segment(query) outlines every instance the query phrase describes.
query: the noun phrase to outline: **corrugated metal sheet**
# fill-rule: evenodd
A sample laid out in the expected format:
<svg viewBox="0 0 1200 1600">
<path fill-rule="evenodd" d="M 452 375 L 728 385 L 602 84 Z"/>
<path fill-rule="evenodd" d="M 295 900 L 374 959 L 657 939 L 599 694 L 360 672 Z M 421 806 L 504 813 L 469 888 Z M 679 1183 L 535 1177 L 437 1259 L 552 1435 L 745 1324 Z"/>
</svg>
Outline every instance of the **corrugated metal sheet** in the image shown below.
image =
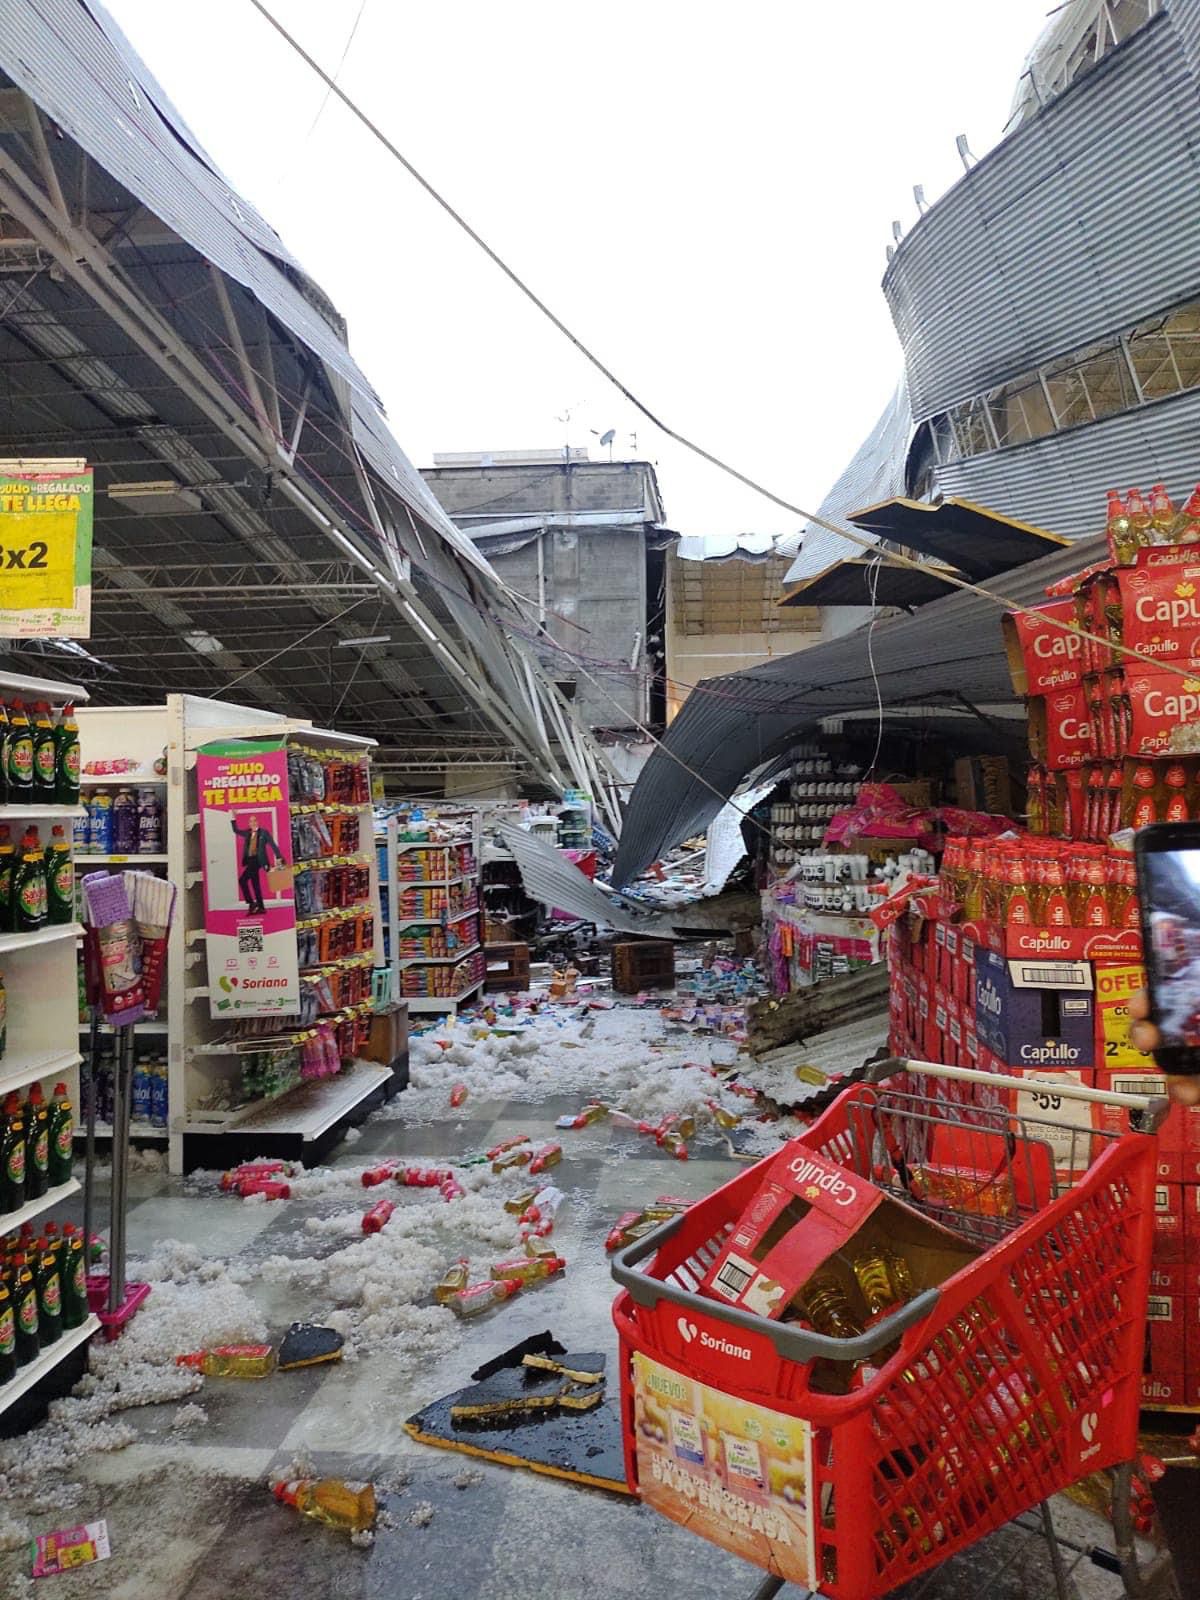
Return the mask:
<svg viewBox="0 0 1200 1600">
<path fill-rule="evenodd" d="M 886 1005 L 882 1004 L 866 1016 L 813 1036 L 811 1041 L 784 1045 L 757 1058 L 738 1057 L 737 1080 L 757 1089 L 780 1106 L 804 1106 L 816 1096 L 828 1094 L 829 1082 L 811 1081 L 815 1073 L 829 1080 L 860 1069 L 887 1042 L 888 1014 Z M 797 1077 L 798 1071 L 805 1071 L 806 1078 Z"/>
<path fill-rule="evenodd" d="M 339 315 L 255 209 L 229 185 L 98 0 L 0 0 L 0 66 L 41 109 L 163 222 L 230 277 L 246 288 L 349 388 L 353 437 L 376 471 L 473 566 L 486 570 L 486 563 L 449 520 L 386 427 L 377 396 L 347 349 Z"/>
<path fill-rule="evenodd" d="M 1064 354 L 1196 293 L 1200 285 L 1200 94 L 1179 34 L 1162 12 L 993 150 L 912 227 L 884 277 L 884 288 L 904 350 L 913 415 L 919 421 L 1057 355 Z"/>
<path fill-rule="evenodd" d="M 1192 392 L 1035 442 L 958 461 L 935 469 L 936 491 L 1004 508 L 1006 513 L 1037 524 L 1059 535 L 1078 538 L 1097 532 L 1103 523 L 1105 508 L 1104 490 L 1111 484 L 1165 482 L 1175 492 L 1186 492 L 1200 474 L 1200 392 Z"/>
<path fill-rule="evenodd" d="M 627 883 L 677 842 L 703 829 L 749 770 L 784 751 L 822 718 L 874 707 L 876 690 L 867 651 L 867 629 L 863 629 L 737 674 L 706 680 L 694 690 L 644 767 L 631 796 L 613 874 L 614 884 Z M 1004 657 L 998 607 L 979 596 L 959 593 L 926 606 L 914 615 L 883 620 L 875 628 L 872 649 L 884 707 L 957 702 L 960 695 L 977 704 L 1012 702 L 1015 698 Z M 1101 557 L 1107 546 L 1098 538 L 1067 547 L 996 579 L 994 588 L 1018 605 L 1044 600 L 1045 586 Z"/>
<path fill-rule="evenodd" d="M 819 514 L 832 520 L 844 519 L 848 512 L 905 492 L 905 464 L 913 427 L 905 385 L 902 381 L 872 430 L 819 506 Z M 840 561 L 860 553 L 862 548 L 811 522 L 804 527 L 802 545 L 784 580 L 789 583 L 810 577 Z"/>
<path fill-rule="evenodd" d="M 1200 77 L 1200 0 L 1169 0 L 1168 9 L 1172 23 L 1179 37 L 1182 49 L 1193 73 Z"/>
</svg>

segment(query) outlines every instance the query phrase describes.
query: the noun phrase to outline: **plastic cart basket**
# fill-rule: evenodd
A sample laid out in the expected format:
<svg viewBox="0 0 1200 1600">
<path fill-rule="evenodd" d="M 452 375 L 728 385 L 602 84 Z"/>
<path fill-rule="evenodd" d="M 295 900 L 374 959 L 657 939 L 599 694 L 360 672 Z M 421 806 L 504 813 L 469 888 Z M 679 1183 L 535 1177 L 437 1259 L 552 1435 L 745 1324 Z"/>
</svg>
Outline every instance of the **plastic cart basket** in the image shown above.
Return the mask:
<svg viewBox="0 0 1200 1600">
<path fill-rule="evenodd" d="M 612 1271 L 622 1289 L 612 1309 L 621 1344 L 622 1408 L 628 1482 L 639 1490 L 633 1357 L 649 1358 L 669 1392 L 672 1374 L 728 1398 L 809 1424 L 808 1460 L 784 1492 L 806 1503 L 813 1562 L 804 1582 L 837 1600 L 876 1600 L 1084 1476 L 1135 1457 L 1153 1212 L 1154 1129 L 1167 1108 L 1165 1099 L 1103 1093 L 1064 1081 L 1045 1087 L 1076 1120 L 1013 1114 L 1028 1081 L 897 1059 L 871 1068 L 873 1081 L 850 1087 L 794 1145 L 816 1151 L 952 1229 L 982 1251 L 969 1264 L 853 1339 L 841 1340 L 725 1306 L 696 1290 L 766 1169 L 761 1162 L 617 1256 Z M 774 1545 L 757 1553 L 695 1510 L 720 1505 L 728 1480 L 727 1446 L 693 1428 L 677 1470 L 693 1474 L 675 1517 L 783 1578 L 798 1579 L 795 1564 Z M 744 1500 L 730 1514 L 746 1526 Z M 958 1176 L 947 1182 L 947 1149 Z M 760 1506 L 776 1485 L 761 1483 Z"/>
</svg>

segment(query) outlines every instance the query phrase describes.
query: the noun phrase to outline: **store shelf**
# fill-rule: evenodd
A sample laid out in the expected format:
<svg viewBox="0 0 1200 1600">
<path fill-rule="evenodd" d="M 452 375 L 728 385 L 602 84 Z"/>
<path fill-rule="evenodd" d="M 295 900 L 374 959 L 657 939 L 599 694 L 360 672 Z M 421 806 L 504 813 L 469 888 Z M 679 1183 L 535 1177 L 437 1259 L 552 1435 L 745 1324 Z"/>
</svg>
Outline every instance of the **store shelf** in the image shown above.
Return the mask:
<svg viewBox="0 0 1200 1600">
<path fill-rule="evenodd" d="M 169 1139 L 168 1129 L 141 1121 L 130 1121 L 130 1138 L 166 1144 Z M 112 1138 L 114 1130 L 110 1122 L 97 1121 L 94 1128 L 96 1138 Z M 86 1138 L 86 1126 L 80 1125 L 74 1129 L 74 1138 L 78 1140 Z"/>
<path fill-rule="evenodd" d="M 86 814 L 83 806 L 78 804 L 58 804 L 13 802 L 0 805 L 0 822 L 10 817 L 15 818 L 20 817 L 32 820 L 60 821 L 65 818 L 69 819 L 80 818 Z"/>
<path fill-rule="evenodd" d="M 65 1358 L 99 1331 L 101 1325 L 97 1316 L 92 1313 L 78 1328 L 64 1331 L 54 1343 L 40 1352 L 36 1358 L 20 1369 L 12 1379 L 0 1386 L 0 1412 L 4 1411 L 62 1362 Z"/>
<path fill-rule="evenodd" d="M 0 675 L 0 689 L 6 700 L 17 696 L 26 701 L 42 699 L 57 705 L 69 703 L 82 704 L 88 702 L 89 696 L 86 689 L 57 680 L 50 680 L 2 671 Z"/>
<path fill-rule="evenodd" d="M 119 854 L 106 854 L 86 852 L 77 852 L 75 858 L 76 866 L 82 866 L 88 863 L 113 864 L 165 864 L 168 859 L 166 852 Z"/>
<path fill-rule="evenodd" d="M 264 1104 L 251 1106 L 234 1113 L 223 1123 L 203 1131 L 223 1131 L 235 1126 L 241 1131 L 258 1135 L 292 1134 L 311 1141 L 318 1138 L 362 1101 L 391 1080 L 391 1070 L 385 1066 L 359 1061 L 348 1070 L 334 1077 L 303 1082 Z"/>
<path fill-rule="evenodd" d="M 165 1036 L 169 1030 L 169 1025 L 166 1019 L 146 1019 L 135 1023 L 131 1025 L 136 1035 L 156 1035 Z M 90 1033 L 90 1022 L 80 1021 L 78 1030 L 81 1035 Z M 106 1038 L 112 1037 L 102 1032 L 101 1037 Z"/>
<path fill-rule="evenodd" d="M 482 988 L 485 979 L 481 977 L 455 996 L 407 996 L 402 993 L 399 998 L 406 1004 L 410 1013 L 419 1014 L 446 1012 L 453 1010 Z"/>
<path fill-rule="evenodd" d="M 83 930 L 82 926 L 76 923 L 46 926 L 30 932 L 10 932 L 0 933 L 0 954 L 32 946 L 43 945 L 66 939 L 75 940 L 82 936 Z"/>
<path fill-rule="evenodd" d="M 455 964 L 459 961 L 463 960 L 481 948 L 479 942 L 472 945 L 448 954 L 436 956 L 424 956 L 403 958 L 397 961 L 396 965 L 401 971 L 410 967 L 431 964 Z"/>
<path fill-rule="evenodd" d="M 49 1189 L 42 1197 L 28 1201 L 21 1209 L 0 1215 L 0 1233 L 6 1234 L 17 1231 L 22 1224 L 35 1218 L 80 1191 L 81 1185 L 77 1180 L 71 1179 L 66 1183 Z"/>
<path fill-rule="evenodd" d="M 76 1052 L 46 1052 L 24 1054 L 6 1053 L 0 1061 L 0 1095 L 36 1081 L 64 1075 L 80 1063 L 82 1057 Z"/>
<path fill-rule="evenodd" d="M 411 888 L 438 887 L 450 887 L 466 882 L 475 882 L 475 874 L 468 874 L 437 880 L 399 880 L 396 886 L 402 889 Z M 386 886 L 391 887 L 390 881 Z"/>
<path fill-rule="evenodd" d="M 150 772 L 130 772 L 100 775 L 82 774 L 80 780 L 81 786 L 104 787 L 127 787 L 131 785 L 143 787 L 167 786 L 168 780 L 166 776 Z"/>
<path fill-rule="evenodd" d="M 449 926 L 453 925 L 469 916 L 480 914 L 480 907 L 474 907 L 460 911 L 449 917 L 443 917 L 440 913 L 428 916 L 410 918 L 395 924 L 398 931 L 413 926 Z"/>
</svg>

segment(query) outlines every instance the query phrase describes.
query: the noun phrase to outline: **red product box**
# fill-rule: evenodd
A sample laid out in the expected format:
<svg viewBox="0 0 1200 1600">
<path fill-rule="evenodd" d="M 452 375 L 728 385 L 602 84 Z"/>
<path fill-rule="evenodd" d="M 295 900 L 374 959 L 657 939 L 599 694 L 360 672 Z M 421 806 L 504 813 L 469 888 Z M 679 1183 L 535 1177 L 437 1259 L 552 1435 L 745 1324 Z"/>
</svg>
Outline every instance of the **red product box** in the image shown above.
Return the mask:
<svg viewBox="0 0 1200 1600">
<path fill-rule="evenodd" d="M 1186 1258 L 1185 1249 L 1185 1231 L 1184 1186 L 1176 1183 L 1155 1182 L 1154 1191 L 1154 1229 L 1152 1251 L 1152 1260 L 1157 1263 L 1183 1262 Z"/>
<path fill-rule="evenodd" d="M 1047 769 L 1055 771 L 1079 768 L 1097 756 L 1096 744 L 1086 692 L 1081 682 L 1070 687 L 1042 697 L 1031 698 L 1027 703 L 1030 746 L 1035 759 Z"/>
<path fill-rule="evenodd" d="M 1148 1409 L 1193 1403 L 1187 1399 L 1188 1388 L 1183 1370 L 1169 1373 L 1143 1373 L 1141 1380 L 1141 1403 Z"/>
<path fill-rule="evenodd" d="M 1008 958 L 1037 956 L 1055 960 L 1101 960 L 1142 959 L 1141 933 L 1137 929 L 1055 927 L 1047 928 L 1015 924 L 967 923 L 966 927 L 975 942 Z"/>
<path fill-rule="evenodd" d="M 1151 1294 L 1200 1297 L 1200 1263 L 1185 1260 L 1168 1262 L 1152 1261 L 1149 1272 L 1149 1290 Z M 1200 1350 L 1195 1359 L 1200 1364 Z"/>
<path fill-rule="evenodd" d="M 1194 1295 L 1152 1294 L 1148 1297 L 1146 1335 L 1147 1367 L 1150 1372 L 1186 1372 L 1189 1335 L 1200 1314 L 1200 1300 Z"/>
<path fill-rule="evenodd" d="M 842 1281 L 844 1289 L 856 1299 L 859 1293 L 845 1256 L 851 1239 L 864 1249 L 888 1247 L 903 1252 L 919 1289 L 935 1286 L 974 1260 L 976 1253 L 955 1235 L 933 1223 L 856 1174 L 829 1161 L 796 1140 L 781 1149 L 702 1282 L 702 1293 L 763 1317 L 778 1318 L 817 1269 L 824 1266 Z"/>
<path fill-rule="evenodd" d="M 1134 756 L 1152 756 L 1176 753 L 1179 749 L 1188 754 L 1194 753 L 1178 735 L 1184 725 L 1200 720 L 1200 663 L 1195 663 L 1195 677 L 1182 677 L 1176 672 L 1130 666 L 1126 672 L 1126 692 L 1129 704 L 1130 732 L 1126 754 Z"/>
<path fill-rule="evenodd" d="M 1085 642 L 1079 631 L 1072 631 L 1077 616 L 1073 598 L 1054 600 L 1022 612 L 1007 613 L 1001 620 L 1011 677 L 1016 695 L 1045 695 L 1064 689 L 1079 682 L 1082 676 Z"/>
<path fill-rule="evenodd" d="M 1194 559 L 1190 564 L 1122 569 L 1117 572 L 1122 609 L 1122 643 L 1142 655 L 1182 664 L 1200 657 L 1200 562 Z"/>
<path fill-rule="evenodd" d="M 962 1064 L 980 1071 L 979 1063 L 980 1049 L 976 1032 L 972 1021 L 968 1020 L 964 1025 L 963 1036 L 963 1053 Z"/>
</svg>

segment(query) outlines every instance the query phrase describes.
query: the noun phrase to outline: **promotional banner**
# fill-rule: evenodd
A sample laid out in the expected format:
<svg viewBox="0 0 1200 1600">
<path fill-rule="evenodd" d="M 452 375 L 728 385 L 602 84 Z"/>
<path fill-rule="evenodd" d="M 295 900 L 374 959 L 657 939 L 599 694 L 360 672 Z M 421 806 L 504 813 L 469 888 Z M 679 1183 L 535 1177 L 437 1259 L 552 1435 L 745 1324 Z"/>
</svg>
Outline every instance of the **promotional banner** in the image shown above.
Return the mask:
<svg viewBox="0 0 1200 1600">
<path fill-rule="evenodd" d="M 93 470 L 74 461 L 0 462 L 0 638 L 58 637 L 87 638 L 90 634 L 93 507 Z"/>
<path fill-rule="evenodd" d="M 210 1012 L 215 1019 L 296 1014 L 300 1003 L 286 745 L 281 741 L 219 741 L 199 748 L 196 767 L 199 800 Z"/>
<path fill-rule="evenodd" d="M 662 1514 L 771 1573 L 809 1589 L 814 1581 L 814 1536 L 811 1488 L 811 1435 L 808 1423 L 710 1388 L 635 1352 L 633 1356 L 636 1451 L 641 1498 Z"/>
</svg>

